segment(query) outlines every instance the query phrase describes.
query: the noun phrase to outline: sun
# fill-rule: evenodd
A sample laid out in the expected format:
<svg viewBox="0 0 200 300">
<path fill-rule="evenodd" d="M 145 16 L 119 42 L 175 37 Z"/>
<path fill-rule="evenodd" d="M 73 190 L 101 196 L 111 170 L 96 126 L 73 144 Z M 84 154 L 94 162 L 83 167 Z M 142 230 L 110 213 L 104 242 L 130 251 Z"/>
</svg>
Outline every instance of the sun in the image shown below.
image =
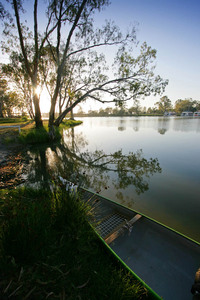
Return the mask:
<svg viewBox="0 0 200 300">
<path fill-rule="evenodd" d="M 37 87 L 35 90 L 35 93 L 39 98 L 41 93 L 41 88 L 42 87 L 38 86 Z"/>
</svg>

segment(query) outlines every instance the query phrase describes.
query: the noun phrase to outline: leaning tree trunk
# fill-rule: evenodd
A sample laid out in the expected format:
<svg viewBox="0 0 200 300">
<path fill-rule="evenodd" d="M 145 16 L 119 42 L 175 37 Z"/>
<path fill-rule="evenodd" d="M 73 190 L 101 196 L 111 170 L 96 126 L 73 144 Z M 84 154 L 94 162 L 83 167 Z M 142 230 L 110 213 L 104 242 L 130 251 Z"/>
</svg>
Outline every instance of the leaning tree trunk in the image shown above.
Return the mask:
<svg viewBox="0 0 200 300">
<path fill-rule="evenodd" d="M 66 113 L 66 110 L 63 111 L 61 115 L 59 115 L 59 117 L 55 120 L 54 125 L 58 127 L 62 121 L 65 117 L 66 115 L 70 110 L 68 109 Z"/>
<path fill-rule="evenodd" d="M 59 117 L 55 120 L 54 124 L 55 126 L 59 126 L 62 121 L 67 114 L 68 113 L 72 111 L 74 107 L 80 103 L 85 97 L 86 96 L 83 96 L 74 102 L 73 103 L 70 107 L 68 107 L 63 111 L 61 115 L 59 115 Z"/>
</svg>

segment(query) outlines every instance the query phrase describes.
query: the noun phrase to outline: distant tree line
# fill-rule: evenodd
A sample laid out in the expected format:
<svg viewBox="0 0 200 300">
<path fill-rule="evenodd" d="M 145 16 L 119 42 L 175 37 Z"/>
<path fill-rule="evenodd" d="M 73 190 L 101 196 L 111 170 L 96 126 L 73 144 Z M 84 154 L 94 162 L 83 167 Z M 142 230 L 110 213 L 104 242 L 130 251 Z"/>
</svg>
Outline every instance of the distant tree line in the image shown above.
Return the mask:
<svg viewBox="0 0 200 300">
<path fill-rule="evenodd" d="M 98 110 L 89 110 L 88 113 L 84 113 L 81 107 L 79 110 L 76 115 L 81 116 L 87 115 L 88 116 L 131 116 L 136 115 L 134 116 L 141 115 L 162 115 L 167 112 L 173 112 L 177 115 L 179 115 L 184 111 L 190 111 L 194 112 L 200 110 L 200 101 L 198 100 L 193 100 L 192 98 L 184 99 L 185 100 L 179 99 L 177 100 L 173 106 L 171 102 L 171 101 L 167 96 L 163 96 L 159 101 L 155 103 L 154 107 L 148 107 L 150 108 L 143 107 L 141 106 L 139 101 L 135 101 L 135 104 L 131 107 L 127 107 L 124 105 L 120 106 L 122 107 L 117 106 L 113 108 L 111 107 L 106 107 L 105 109 L 101 108 Z"/>
<path fill-rule="evenodd" d="M 178 115 L 179 115 L 184 111 L 189 111 L 194 112 L 200 110 L 200 101 L 198 100 L 193 100 L 192 98 L 180 99 L 177 100 L 173 106 L 172 103 L 170 99 L 166 96 L 162 96 L 164 97 L 160 98 L 160 101 L 156 102 L 154 108 L 149 108 L 147 112 L 150 113 L 158 113 L 163 114 L 170 111 L 173 112 L 174 112 Z"/>
<path fill-rule="evenodd" d="M 146 114 L 146 107 L 142 107 L 138 105 L 137 106 L 133 106 L 129 108 L 128 108 L 125 106 L 120 106 L 122 107 L 117 106 L 113 108 L 111 107 L 106 107 L 105 109 L 101 108 L 97 111 L 98 110 L 89 110 L 87 114 L 88 116 L 126 116 L 137 115 Z M 86 115 L 86 113 L 84 113 L 82 109 L 78 109 L 80 110 L 74 115 L 82 116 Z"/>
</svg>

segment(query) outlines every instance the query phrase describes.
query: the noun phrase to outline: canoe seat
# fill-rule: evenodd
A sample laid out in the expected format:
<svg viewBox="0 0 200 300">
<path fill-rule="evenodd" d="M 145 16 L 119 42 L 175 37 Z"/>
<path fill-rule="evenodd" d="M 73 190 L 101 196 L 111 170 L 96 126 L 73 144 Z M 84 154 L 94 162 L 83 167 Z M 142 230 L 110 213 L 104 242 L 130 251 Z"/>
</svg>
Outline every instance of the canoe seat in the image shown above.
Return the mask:
<svg viewBox="0 0 200 300">
<path fill-rule="evenodd" d="M 118 237 L 122 234 L 127 230 L 129 230 L 131 232 L 132 227 L 135 222 L 139 220 L 142 216 L 140 214 L 136 214 L 134 217 L 121 226 L 117 230 L 113 232 L 105 238 L 105 242 L 108 244 L 110 244 L 112 242 Z"/>
</svg>

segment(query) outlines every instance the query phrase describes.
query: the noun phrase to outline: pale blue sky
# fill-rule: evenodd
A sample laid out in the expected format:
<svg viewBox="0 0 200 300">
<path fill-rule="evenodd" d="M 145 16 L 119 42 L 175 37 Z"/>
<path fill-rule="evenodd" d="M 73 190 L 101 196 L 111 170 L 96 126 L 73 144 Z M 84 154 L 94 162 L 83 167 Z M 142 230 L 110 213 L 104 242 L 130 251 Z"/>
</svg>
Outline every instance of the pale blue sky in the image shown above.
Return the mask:
<svg viewBox="0 0 200 300">
<path fill-rule="evenodd" d="M 121 28 L 125 28 L 131 24 L 138 23 L 137 39 L 141 42 L 145 41 L 151 46 L 157 50 L 157 63 L 156 72 L 164 78 L 169 79 L 169 84 L 166 88 L 165 94 L 171 99 L 173 104 L 178 99 L 184 99 L 190 97 L 196 100 L 200 100 L 200 0 L 113 0 L 110 6 L 101 14 L 101 18 L 113 19 Z M 152 96 L 147 98 L 148 101 L 141 101 L 142 105 L 152 106 L 156 98 Z M 99 15 L 99 22 L 101 20 Z"/>
<path fill-rule="evenodd" d="M 120 28 L 125 29 L 131 25 L 137 24 L 137 39 L 141 42 L 145 41 L 151 46 L 157 50 L 157 62 L 156 73 L 169 80 L 169 84 L 166 89 L 165 94 L 171 99 L 173 104 L 178 99 L 184 99 L 190 97 L 196 100 L 200 100 L 200 0 L 111 0 L 111 4 L 104 10 L 94 16 L 95 22 L 100 26 L 105 19 L 112 19 Z M 141 101 L 142 106 L 152 106 L 160 97 L 149 96 L 146 101 Z M 43 5 L 39 0 L 39 9 L 41 13 Z M 32 14 L 31 8 L 30 13 Z M 32 1 L 27 3 L 32 3 Z"/>
</svg>

